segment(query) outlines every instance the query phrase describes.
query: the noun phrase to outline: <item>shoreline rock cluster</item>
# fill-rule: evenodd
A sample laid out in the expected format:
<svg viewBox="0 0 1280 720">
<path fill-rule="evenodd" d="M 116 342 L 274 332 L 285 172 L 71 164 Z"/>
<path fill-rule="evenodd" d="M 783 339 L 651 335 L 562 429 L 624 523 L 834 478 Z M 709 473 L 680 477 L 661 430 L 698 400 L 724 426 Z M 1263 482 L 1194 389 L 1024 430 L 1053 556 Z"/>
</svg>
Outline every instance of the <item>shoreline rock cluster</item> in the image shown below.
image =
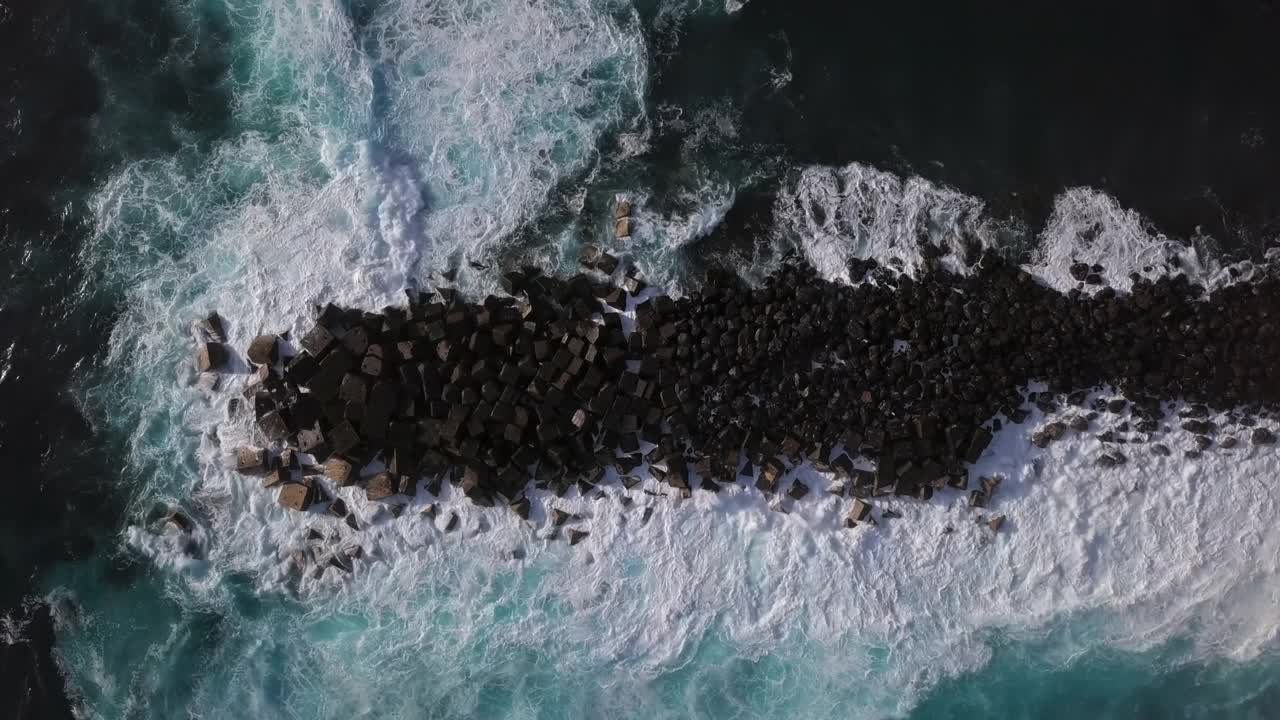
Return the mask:
<svg viewBox="0 0 1280 720">
<path fill-rule="evenodd" d="M 641 480 L 633 474 L 645 461 L 654 477 L 684 494 L 745 482 L 765 493 L 802 500 L 810 491 L 798 478 L 783 486 L 789 469 L 806 461 L 838 478 L 831 492 L 856 498 L 845 525 L 873 522 L 871 500 L 884 494 L 922 499 L 946 488 L 967 492 L 972 505 L 984 508 L 999 481 L 987 478 L 972 488 L 967 467 L 979 460 L 1002 421 L 1024 422 L 1027 402 L 1050 414 L 1072 404 L 1076 411 L 1035 431 L 1032 442 L 1043 448 L 1069 431 L 1100 430 L 1099 467 L 1122 465 L 1138 445 L 1157 455 L 1173 452 L 1158 439 L 1176 423 L 1197 437 L 1192 457 L 1216 443 L 1209 412 L 1234 410 L 1242 438 L 1226 434 L 1218 444 L 1274 445 L 1275 434 L 1257 422 L 1280 406 L 1280 281 L 1272 275 L 1206 293 L 1179 274 L 1152 282 L 1136 276 L 1131 294 L 1090 287 L 1100 268 L 1072 268 L 1082 283 L 1068 294 L 1051 290 L 995 254 L 983 254 L 967 276 L 947 272 L 937 262 L 917 280 L 865 259 L 850 262 L 851 285 L 824 281 L 805 263 L 791 261 L 754 289 L 729 273 L 710 271 L 702 288 L 679 299 L 648 292 L 634 270 L 618 275 L 619 260 L 592 248 L 582 256 L 590 272 L 561 280 L 528 268 L 503 275 L 507 295 L 470 303 L 451 288 L 409 293 L 407 305 L 374 312 L 324 305 L 296 349 L 278 335 L 260 335 L 247 350 L 254 374 L 242 398 L 266 441 L 284 450 L 279 456 L 257 447 L 237 450 L 237 470 L 260 475 L 282 505 L 299 511 L 331 499 L 322 484 L 304 475 L 299 452 L 314 457 L 337 487 L 359 486 L 371 501 L 416 494 L 421 480 L 436 496 L 447 479 L 478 505 L 506 504 L 527 519 L 529 483 L 562 495 L 576 484 L 584 496 L 615 472 L 629 489 Z M 202 370 L 216 370 L 229 354 L 211 332 L 196 353 Z M 1118 396 L 1086 405 L 1088 388 L 1115 386 Z M 1181 417 L 1170 418 L 1168 400 L 1189 402 Z M 340 497 L 327 511 L 350 520 Z M 1047 392 L 1025 392 L 1032 380 L 1045 383 Z"/>
</svg>

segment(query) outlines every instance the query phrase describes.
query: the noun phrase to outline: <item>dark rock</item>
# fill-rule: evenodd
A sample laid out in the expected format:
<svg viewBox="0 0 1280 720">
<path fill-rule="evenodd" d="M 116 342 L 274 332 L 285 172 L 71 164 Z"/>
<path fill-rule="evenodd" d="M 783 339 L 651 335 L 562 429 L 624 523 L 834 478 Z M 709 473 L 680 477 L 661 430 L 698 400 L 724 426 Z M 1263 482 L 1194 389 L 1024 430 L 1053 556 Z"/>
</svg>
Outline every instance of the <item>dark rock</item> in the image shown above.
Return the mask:
<svg viewBox="0 0 1280 720">
<path fill-rule="evenodd" d="M 589 532 L 573 529 L 568 530 L 568 538 L 570 546 L 575 546 L 584 539 L 589 536 Z"/>
<path fill-rule="evenodd" d="M 292 481 L 293 472 L 287 467 L 276 467 L 269 471 L 263 476 L 262 487 L 267 488 L 281 486 Z"/>
<path fill-rule="evenodd" d="M 1181 428 L 1189 432 L 1202 435 L 1212 433 L 1215 429 L 1212 423 L 1204 420 L 1187 420 L 1182 423 Z"/>
<path fill-rule="evenodd" d="M 511 507 L 519 517 L 525 520 L 528 520 L 531 508 L 531 504 L 527 497 L 521 497 L 511 503 Z"/>
<path fill-rule="evenodd" d="M 166 516 L 166 522 L 176 527 L 180 532 L 188 534 L 192 532 L 195 526 L 193 521 L 187 515 L 180 511 L 175 511 Z"/>
<path fill-rule="evenodd" d="M 217 342 L 206 342 L 198 345 L 196 353 L 196 367 L 199 372 L 210 372 L 219 370 L 225 367 L 228 359 L 228 354 L 224 344 Z"/>
<path fill-rule="evenodd" d="M 785 472 L 785 466 L 780 459 L 774 457 L 766 460 L 762 467 L 760 478 L 757 480 L 756 487 L 766 494 L 772 494 L 776 492 L 779 480 Z"/>
</svg>

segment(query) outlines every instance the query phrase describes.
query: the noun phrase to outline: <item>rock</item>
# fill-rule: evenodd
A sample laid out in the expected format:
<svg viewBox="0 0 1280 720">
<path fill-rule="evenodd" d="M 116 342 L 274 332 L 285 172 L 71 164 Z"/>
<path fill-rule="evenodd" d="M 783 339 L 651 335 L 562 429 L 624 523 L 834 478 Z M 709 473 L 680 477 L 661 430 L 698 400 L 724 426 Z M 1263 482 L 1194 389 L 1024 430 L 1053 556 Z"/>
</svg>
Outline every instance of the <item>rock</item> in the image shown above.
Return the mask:
<svg viewBox="0 0 1280 720">
<path fill-rule="evenodd" d="M 648 522 L 652 516 L 653 510 L 652 506 L 648 506 L 644 508 L 642 514 L 641 523 L 644 524 Z"/>
<path fill-rule="evenodd" d="M 630 201 L 626 199 L 618 199 L 614 208 L 614 219 L 616 220 L 628 217 L 631 215 L 632 206 Z"/>
<path fill-rule="evenodd" d="M 1108 468 L 1122 465 L 1127 462 L 1127 457 L 1122 453 L 1116 450 L 1110 450 L 1099 457 L 1096 462 L 1097 465 Z"/>
<path fill-rule="evenodd" d="M 1233 436 L 1227 436 L 1219 442 L 1220 447 L 1224 449 L 1231 449 L 1237 446 L 1238 442 L 1237 438 Z"/>
<path fill-rule="evenodd" d="M 277 498 L 280 505 L 289 509 L 301 512 L 309 509 L 313 502 L 315 495 L 313 487 L 307 483 L 285 483 L 281 489 Z"/>
<path fill-rule="evenodd" d="M 347 574 L 351 574 L 354 569 L 350 559 L 344 554 L 340 553 L 335 553 L 329 557 L 327 564 Z"/>
<path fill-rule="evenodd" d="M 1032 443 L 1039 448 L 1046 448 L 1050 443 L 1059 439 L 1064 435 L 1066 428 L 1064 424 L 1060 422 L 1051 422 L 1032 435 Z"/>
<path fill-rule="evenodd" d="M 771 494 L 776 492 L 779 479 L 785 472 L 785 466 L 781 460 L 775 457 L 767 459 L 762 467 L 760 478 L 757 480 L 756 487 L 766 494 Z"/>
<path fill-rule="evenodd" d="M 266 488 L 279 487 L 292 481 L 293 473 L 288 467 L 277 467 L 269 471 L 263 475 L 262 487 Z"/>
<path fill-rule="evenodd" d="M 219 343 L 226 343 L 226 336 L 225 323 L 216 311 L 211 313 L 198 323 L 198 327 L 205 337 L 212 341 Z"/>
<path fill-rule="evenodd" d="M 332 501 L 326 512 L 330 515 L 337 518 L 342 518 L 347 516 L 348 512 L 345 500 L 338 498 Z"/>
<path fill-rule="evenodd" d="M 265 449 L 253 447 L 241 447 L 236 449 L 236 471 L 243 474 L 258 474 L 266 471 L 268 467 L 269 456 Z"/>
<path fill-rule="evenodd" d="M 628 239 L 631 235 L 631 221 L 630 217 L 623 217 L 615 220 L 614 227 L 615 237 L 619 239 Z"/>
<path fill-rule="evenodd" d="M 369 479 L 366 489 L 366 496 L 369 501 L 379 501 L 384 500 L 398 493 L 398 488 L 396 480 L 392 474 L 387 472 L 382 472 Z"/>
<path fill-rule="evenodd" d="M 891 509 L 886 509 L 881 513 L 881 517 L 887 519 L 898 519 L 902 517 L 900 513 Z"/>
<path fill-rule="evenodd" d="M 196 366 L 198 371 L 202 373 L 220 370 L 226 366 L 228 355 L 225 345 L 219 342 L 206 342 L 198 345 L 196 353 Z"/>
<path fill-rule="evenodd" d="M 180 511 L 174 511 L 166 517 L 166 522 L 174 526 L 180 531 L 184 533 L 191 533 L 194 528 L 194 523 L 187 515 Z"/>
<path fill-rule="evenodd" d="M 998 532 L 1004 524 L 1005 519 L 1005 515 L 998 515 L 989 519 L 986 524 L 994 532 Z"/>
<path fill-rule="evenodd" d="M 459 522 L 459 518 L 456 512 L 451 512 L 445 527 L 445 532 L 451 532 L 456 529 Z"/>
<path fill-rule="evenodd" d="M 573 529 L 569 529 L 568 534 L 569 543 L 572 547 L 576 545 L 584 539 L 589 536 L 589 532 Z"/>
<path fill-rule="evenodd" d="M 983 492 L 989 497 L 993 496 L 1001 485 L 1003 478 L 999 476 L 992 476 L 988 477 L 984 476 L 979 478 L 980 485 Z"/>
<path fill-rule="evenodd" d="M 571 514 L 558 508 L 552 510 L 551 520 L 554 527 L 560 527 L 575 517 Z"/>
<path fill-rule="evenodd" d="M 1276 443 L 1276 435 L 1270 430 L 1266 428 L 1254 428 L 1250 435 L 1250 440 L 1253 445 L 1272 445 Z"/>
<path fill-rule="evenodd" d="M 324 471 L 325 476 L 330 479 L 333 483 L 339 487 L 347 487 L 352 485 L 355 481 L 352 463 L 342 458 L 332 457 L 325 462 Z"/>
<path fill-rule="evenodd" d="M 579 256 L 579 262 L 582 266 L 587 267 L 594 268 L 599 261 L 602 252 L 598 246 L 591 244 L 585 244 L 582 249 Z"/>
<path fill-rule="evenodd" d="M 1161 443 L 1155 443 L 1150 448 L 1153 454 L 1166 457 L 1171 455 L 1171 450 L 1165 445 Z"/>
<path fill-rule="evenodd" d="M 354 513 L 350 513 L 345 516 L 344 521 L 353 531 L 360 531 L 361 529 L 359 521 L 357 517 Z"/>
<path fill-rule="evenodd" d="M 871 510 L 871 506 L 867 503 L 861 500 L 855 500 L 852 508 L 846 518 L 846 527 L 855 527 L 859 522 L 864 522 L 870 518 Z"/>
<path fill-rule="evenodd" d="M 797 479 L 792 484 L 788 491 L 788 495 L 795 500 L 799 501 L 809 493 L 809 487 Z"/>
<path fill-rule="evenodd" d="M 531 503 L 527 497 L 520 497 L 511 503 L 511 507 L 521 519 L 528 520 L 531 509 Z"/>
<path fill-rule="evenodd" d="M 258 421 L 258 426 L 267 439 L 274 442 L 282 441 L 289 436 L 289 428 L 288 423 L 280 411 L 276 410 L 272 410 L 261 417 Z"/>
<path fill-rule="evenodd" d="M 964 459 L 971 464 L 976 463 L 990 443 L 992 439 L 991 433 L 984 428 L 978 427 L 974 431 L 966 450 Z"/>
<path fill-rule="evenodd" d="M 577 482 L 584 497 L 599 497 L 610 464 L 634 488 L 644 445 L 653 475 L 686 495 L 695 474 L 708 492 L 733 480 L 744 461 L 752 482 L 786 507 L 806 489 L 785 476 L 790 461 L 810 460 L 860 500 L 891 493 L 924 500 L 948 485 L 968 490 L 969 463 L 981 460 L 1001 424 L 1026 420 L 1031 406 L 1051 417 L 1063 397 L 1074 406 L 1060 422 L 1044 421 L 1031 438 L 1043 448 L 1070 429 L 1086 433 L 1100 411 L 1131 413 L 1097 429 L 1108 466 L 1124 461 L 1114 446 L 1146 441 L 1175 421 L 1212 438 L 1211 413 L 1267 417 L 1280 410 L 1280 391 L 1264 372 L 1273 364 L 1277 286 L 1245 279 L 1207 295 L 1184 277 L 1134 278 L 1131 294 L 1104 287 L 1058 294 L 997 255 L 965 251 L 962 260 L 976 271 L 960 277 L 940 265 L 941 250 L 926 244 L 919 274 L 903 276 L 902 266 L 855 259 L 848 263 L 849 276 L 873 280 L 852 287 L 826 281 L 798 255 L 758 283 L 745 283 L 730 269 L 712 268 L 683 296 L 628 297 L 643 289 L 634 268 L 613 267 L 617 259 L 598 248 L 583 250 L 590 269 L 623 274 L 624 292 L 594 272 L 558 279 L 528 267 L 502 273 L 504 288 L 523 297 L 469 298 L 450 288 L 408 294 L 408 306 L 371 312 L 324 306 L 281 377 L 273 365 L 260 365 L 252 388 L 238 398 L 285 457 L 299 450 L 321 461 L 341 459 L 330 479 L 338 485 L 360 481 L 358 470 L 379 456 L 400 491 L 459 468 L 452 480 L 463 495 L 514 506 L 531 474 L 540 487 L 562 495 Z M 250 360 L 278 360 L 285 344 L 268 335 Z M 1072 270 L 1086 282 L 1106 271 L 1087 265 Z M 858 454 L 877 466 L 875 473 L 853 469 Z M 985 486 L 970 498 L 986 504 L 995 488 Z M 1126 398 L 1090 398 L 1100 386 Z M 1172 421 L 1177 397 L 1191 403 Z M 1042 381 L 1048 390 L 1025 391 L 1030 380 Z"/>
<path fill-rule="evenodd" d="M 272 366 L 278 361 L 279 336 L 272 335 L 259 335 L 251 342 L 246 353 L 250 363 L 256 366 Z"/>
<path fill-rule="evenodd" d="M 1213 432 L 1214 427 L 1211 422 L 1203 420 L 1186 420 L 1181 425 L 1182 429 L 1195 434 L 1205 435 Z"/>
</svg>

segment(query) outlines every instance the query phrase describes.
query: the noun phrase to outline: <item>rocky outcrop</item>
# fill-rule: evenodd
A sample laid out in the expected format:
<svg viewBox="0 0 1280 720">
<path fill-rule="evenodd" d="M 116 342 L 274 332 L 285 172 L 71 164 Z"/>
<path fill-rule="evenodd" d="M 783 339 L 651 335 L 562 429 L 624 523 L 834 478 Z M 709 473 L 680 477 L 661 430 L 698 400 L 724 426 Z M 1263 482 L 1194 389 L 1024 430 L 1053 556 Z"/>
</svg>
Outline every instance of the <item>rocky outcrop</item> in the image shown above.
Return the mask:
<svg viewBox="0 0 1280 720">
<path fill-rule="evenodd" d="M 435 485 L 445 476 L 474 504 L 510 506 L 527 517 L 530 505 L 520 501 L 530 483 L 561 496 L 574 486 L 585 496 L 616 475 L 630 488 L 643 461 L 656 479 L 684 496 L 742 482 L 777 495 L 790 468 L 807 463 L 839 477 L 838 495 L 856 498 L 851 523 L 870 522 L 868 498 L 890 495 L 923 501 L 946 489 L 969 491 L 968 466 L 981 460 L 1002 422 L 1024 423 L 1028 404 L 1048 413 L 1077 406 L 1030 435 L 1041 448 L 1106 416 L 1118 421 L 1100 434 L 1099 467 L 1113 467 L 1128 461 L 1120 443 L 1149 441 L 1167 424 L 1161 398 L 1184 397 L 1206 410 L 1179 422 L 1202 438 L 1196 451 L 1208 450 L 1217 428 L 1206 414 L 1245 403 L 1274 410 L 1280 402 L 1280 384 L 1263 381 L 1280 360 L 1280 336 L 1269 310 L 1280 300 L 1280 282 L 1273 277 L 1204 294 L 1180 276 L 1151 282 L 1138 278 L 1130 296 L 1105 288 L 1058 294 L 994 255 L 983 255 L 970 276 L 934 269 L 915 280 L 864 260 L 850 262 L 850 276 L 874 280 L 851 286 L 826 282 L 804 263 L 788 263 L 758 287 L 748 287 L 730 273 L 709 272 L 702 287 L 678 300 L 667 296 L 634 297 L 644 286 L 632 268 L 617 287 L 594 273 L 560 280 L 527 268 L 502 275 L 508 295 L 471 303 L 449 287 L 410 294 L 408 305 L 375 313 L 326 305 L 289 358 L 275 335 L 256 338 L 249 360 L 265 362 L 244 395 L 266 440 L 315 455 L 335 485 L 360 485 L 371 500 L 416 494 L 419 477 Z M 590 270 L 613 275 L 619 259 L 588 245 L 579 259 Z M 1124 393 L 1085 407 L 1086 389 L 1111 383 Z M 807 501 L 809 486 L 793 478 L 785 493 L 793 502 Z M 984 486 L 968 495 L 976 507 L 989 505 L 995 488 Z M 1256 427 L 1250 439 L 1255 446 L 1275 442 L 1268 428 Z M 253 472 L 270 461 L 246 454 L 243 469 Z M 1030 379 L 1044 382 L 1049 391 L 1026 394 L 1021 390 Z M 364 481 L 359 470 L 376 462 L 386 469 Z M 634 303 L 634 322 L 625 326 L 619 311 Z M 854 457 L 876 469 L 855 469 Z"/>
</svg>

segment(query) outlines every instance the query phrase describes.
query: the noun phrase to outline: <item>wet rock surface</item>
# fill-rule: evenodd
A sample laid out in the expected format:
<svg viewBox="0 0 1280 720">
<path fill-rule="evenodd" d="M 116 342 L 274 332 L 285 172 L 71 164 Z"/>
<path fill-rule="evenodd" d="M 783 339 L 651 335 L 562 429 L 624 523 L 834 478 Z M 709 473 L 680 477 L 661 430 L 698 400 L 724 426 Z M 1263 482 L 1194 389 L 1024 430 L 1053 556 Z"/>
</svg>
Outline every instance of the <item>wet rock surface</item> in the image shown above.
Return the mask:
<svg viewBox="0 0 1280 720">
<path fill-rule="evenodd" d="M 710 270 L 701 289 L 678 299 L 646 291 L 633 270 L 626 273 L 638 297 L 594 274 L 559 279 L 528 269 L 505 273 L 502 284 L 512 295 L 471 302 L 451 288 L 409 293 L 407 305 L 374 311 L 322 306 L 296 350 L 275 336 L 257 338 L 251 358 L 269 363 L 258 368 L 244 396 L 266 441 L 308 453 L 338 485 L 358 485 L 370 500 L 391 501 L 446 478 L 477 506 L 507 505 L 527 519 L 530 484 L 563 495 L 575 486 L 584 497 L 609 481 L 634 486 L 640 461 L 678 496 L 738 483 L 788 503 L 813 501 L 808 485 L 783 477 L 803 462 L 840 477 L 838 494 L 866 498 L 889 495 L 925 500 L 948 488 L 967 492 L 974 507 L 986 507 L 996 485 L 970 489 L 968 466 L 980 460 L 1002 423 L 1025 423 L 1028 407 L 1065 414 L 1030 433 L 1030 442 L 1043 449 L 1070 433 L 1099 428 L 1098 468 L 1122 466 L 1133 451 L 1167 455 L 1166 444 L 1141 445 L 1178 426 L 1198 436 L 1194 452 L 1210 451 L 1217 428 L 1207 415 L 1234 409 L 1265 418 L 1280 403 L 1280 282 L 1273 274 L 1208 293 L 1179 275 L 1152 282 L 1137 277 L 1130 295 L 1082 285 L 1067 294 L 1056 292 L 994 254 L 983 254 L 967 276 L 934 268 L 915 279 L 862 259 L 849 263 L 853 284 L 829 283 L 802 262 L 788 262 L 756 288 L 730 274 Z M 261 450 L 241 449 L 234 460 L 243 473 L 268 473 L 287 507 L 304 510 L 317 500 L 314 487 L 278 472 Z M 588 247 L 582 264 L 616 270 L 615 259 Z M 1260 425 L 1249 433 L 1251 447 L 1274 444 L 1273 431 Z M 846 524 L 868 524 L 870 505 L 860 498 Z M 1112 394 L 1085 407 L 1086 391 L 1107 386 Z M 1166 417 L 1175 398 L 1192 403 L 1179 417 Z M 1031 381 L 1043 382 L 1045 392 L 1026 392 Z M 876 469 L 855 471 L 854 457 Z M 554 526 L 569 521 L 556 509 Z"/>
</svg>

